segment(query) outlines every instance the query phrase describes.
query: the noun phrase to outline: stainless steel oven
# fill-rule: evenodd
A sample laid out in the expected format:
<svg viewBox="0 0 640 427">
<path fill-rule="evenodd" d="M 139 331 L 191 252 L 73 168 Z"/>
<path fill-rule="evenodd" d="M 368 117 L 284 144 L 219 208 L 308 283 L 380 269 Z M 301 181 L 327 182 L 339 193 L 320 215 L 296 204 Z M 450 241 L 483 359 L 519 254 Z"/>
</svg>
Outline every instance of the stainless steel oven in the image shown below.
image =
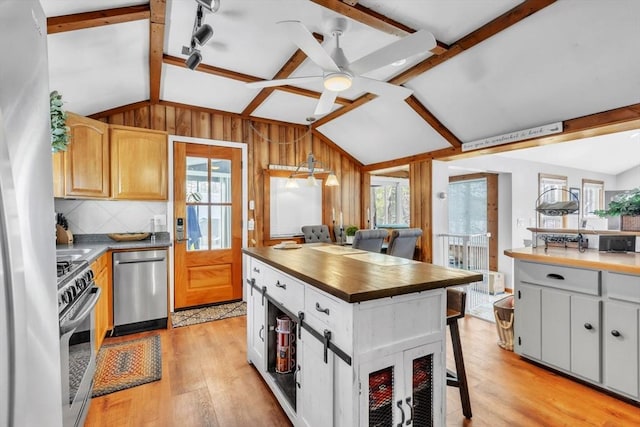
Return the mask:
<svg viewBox="0 0 640 427">
<path fill-rule="evenodd" d="M 93 273 L 86 262 L 77 263 L 71 262 L 70 270 L 58 278 L 58 295 L 62 389 L 62 406 L 64 427 L 83 427 L 88 409 L 92 390 L 96 359 L 95 342 L 95 322 L 94 309 L 100 295 L 100 289 L 94 285 Z"/>
</svg>

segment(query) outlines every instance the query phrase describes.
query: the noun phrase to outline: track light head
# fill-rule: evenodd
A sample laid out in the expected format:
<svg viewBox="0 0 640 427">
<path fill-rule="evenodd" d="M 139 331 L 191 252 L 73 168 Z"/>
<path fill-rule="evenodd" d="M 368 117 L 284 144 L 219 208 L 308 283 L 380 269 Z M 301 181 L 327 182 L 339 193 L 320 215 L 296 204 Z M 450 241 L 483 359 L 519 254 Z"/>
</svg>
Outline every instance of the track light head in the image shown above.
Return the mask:
<svg viewBox="0 0 640 427">
<path fill-rule="evenodd" d="M 196 30 L 193 34 L 193 38 L 199 46 L 203 46 L 213 35 L 213 31 L 212 27 L 208 24 L 204 24 Z"/>
<path fill-rule="evenodd" d="M 196 0 L 196 2 L 209 12 L 212 13 L 216 13 L 220 6 L 220 0 Z"/>
<path fill-rule="evenodd" d="M 195 49 L 193 49 L 190 55 L 186 60 L 185 63 L 189 69 L 194 70 L 195 70 L 202 60 L 202 56 L 199 50 Z"/>
</svg>

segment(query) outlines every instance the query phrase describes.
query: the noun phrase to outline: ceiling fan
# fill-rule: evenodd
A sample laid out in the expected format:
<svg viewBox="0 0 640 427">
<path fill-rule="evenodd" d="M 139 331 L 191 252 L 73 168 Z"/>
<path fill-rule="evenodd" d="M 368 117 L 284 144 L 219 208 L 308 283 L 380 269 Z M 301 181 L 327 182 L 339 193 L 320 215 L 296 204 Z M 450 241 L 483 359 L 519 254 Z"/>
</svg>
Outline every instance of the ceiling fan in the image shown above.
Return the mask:
<svg viewBox="0 0 640 427">
<path fill-rule="evenodd" d="M 324 88 L 314 113 L 320 115 L 330 112 L 338 93 L 350 88 L 352 84 L 362 90 L 383 96 L 391 96 L 404 99 L 411 95 L 412 90 L 401 86 L 361 76 L 363 74 L 404 59 L 416 54 L 426 52 L 436 46 L 436 41 L 433 35 L 425 30 L 420 30 L 379 49 L 352 62 L 348 61 L 340 45 L 340 37 L 347 28 L 347 18 L 337 18 L 332 23 L 331 33 L 335 39 L 335 46 L 331 53 L 327 52 L 306 27 L 300 21 L 290 20 L 277 22 L 285 30 L 292 41 L 317 65 L 322 69 L 322 75 L 271 80 L 247 83 L 248 88 L 261 88 L 292 84 L 298 84 L 322 80 Z"/>
</svg>

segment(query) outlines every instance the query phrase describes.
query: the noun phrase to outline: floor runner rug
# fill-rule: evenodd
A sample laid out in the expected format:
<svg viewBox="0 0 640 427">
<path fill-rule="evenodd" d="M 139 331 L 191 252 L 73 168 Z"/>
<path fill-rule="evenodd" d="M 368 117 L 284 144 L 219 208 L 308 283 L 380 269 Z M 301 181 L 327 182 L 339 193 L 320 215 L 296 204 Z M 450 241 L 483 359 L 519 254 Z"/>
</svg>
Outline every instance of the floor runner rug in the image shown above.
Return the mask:
<svg viewBox="0 0 640 427">
<path fill-rule="evenodd" d="M 172 325 L 174 328 L 191 325 L 238 316 L 246 315 L 246 303 L 242 301 L 218 305 L 185 310 L 172 313 Z"/>
<path fill-rule="evenodd" d="M 154 335 L 146 337 L 123 342 L 103 345 L 98 353 L 94 378 L 94 384 L 92 397 L 100 396 L 155 381 L 160 379 L 162 375 L 160 335 Z"/>
</svg>

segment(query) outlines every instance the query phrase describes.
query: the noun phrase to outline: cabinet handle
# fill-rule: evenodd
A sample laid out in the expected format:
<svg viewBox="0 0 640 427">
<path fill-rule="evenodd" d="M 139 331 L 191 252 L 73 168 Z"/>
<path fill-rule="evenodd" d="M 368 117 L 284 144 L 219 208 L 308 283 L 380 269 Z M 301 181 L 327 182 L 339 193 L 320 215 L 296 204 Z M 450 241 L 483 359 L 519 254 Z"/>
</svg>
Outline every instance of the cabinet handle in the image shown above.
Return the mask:
<svg viewBox="0 0 640 427">
<path fill-rule="evenodd" d="M 281 288 L 286 290 L 286 284 L 284 283 L 280 284 L 279 279 L 275 285 L 276 287 Z"/>
<path fill-rule="evenodd" d="M 621 335 L 621 333 L 617 330 L 612 330 L 611 333 L 612 336 L 616 337 L 620 337 Z"/>
<path fill-rule="evenodd" d="M 397 425 L 397 427 L 402 427 L 405 421 L 405 415 L 404 411 L 402 407 L 402 400 L 398 400 L 400 401 L 397 401 L 397 407 L 400 409 L 401 413 L 401 420 Z"/>
<path fill-rule="evenodd" d="M 548 273 L 546 277 L 550 279 L 560 280 L 564 280 L 564 278 L 562 275 L 554 273 Z"/>
<path fill-rule="evenodd" d="M 264 329 L 264 325 L 262 325 L 260 330 L 259 331 L 259 337 L 262 341 L 263 342 L 264 342 L 264 338 L 263 333 Z"/>
<path fill-rule="evenodd" d="M 584 324 L 584 328 L 588 330 L 592 330 L 593 328 L 593 326 L 589 323 L 588 322 Z"/>
<path fill-rule="evenodd" d="M 407 397 L 406 400 L 406 402 L 410 410 L 410 418 L 406 421 L 406 425 L 410 425 L 413 419 L 414 415 L 414 407 L 411 403 L 411 397 Z"/>
<path fill-rule="evenodd" d="M 315 308 L 318 312 L 322 312 L 329 316 L 330 312 L 329 308 L 322 308 L 318 302 L 316 302 L 315 307 Z"/>
<path fill-rule="evenodd" d="M 297 367 L 294 375 L 295 379 L 296 386 L 299 388 L 301 388 L 301 384 L 298 380 L 298 375 L 301 369 L 301 365 L 297 365 Z"/>
</svg>

